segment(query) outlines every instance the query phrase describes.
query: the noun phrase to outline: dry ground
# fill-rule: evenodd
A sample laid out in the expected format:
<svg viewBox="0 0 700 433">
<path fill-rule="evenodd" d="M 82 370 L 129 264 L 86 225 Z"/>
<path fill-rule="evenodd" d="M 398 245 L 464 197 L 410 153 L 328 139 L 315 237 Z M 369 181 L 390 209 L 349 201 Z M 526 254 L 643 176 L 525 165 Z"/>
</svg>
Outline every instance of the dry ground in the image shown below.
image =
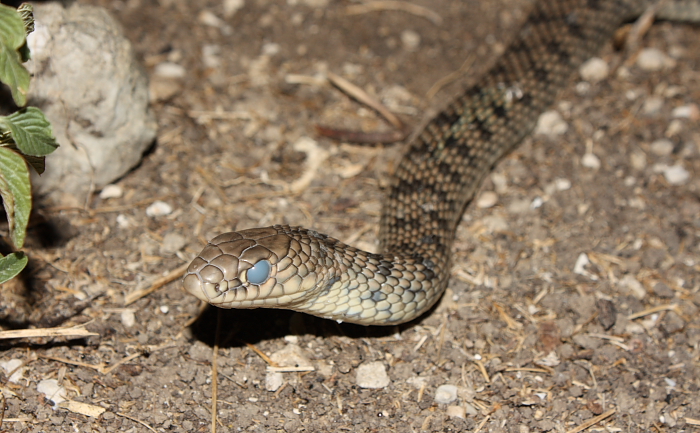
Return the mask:
<svg viewBox="0 0 700 433">
<path fill-rule="evenodd" d="M 454 275 L 447 295 L 431 314 L 398 330 L 349 326 L 284 311 L 228 311 L 221 315 L 218 361 L 218 431 L 479 431 L 508 432 L 570 431 L 601 414 L 607 417 L 589 431 L 700 431 L 700 128 L 696 119 L 673 118 L 673 108 L 700 103 L 700 28 L 659 22 L 641 42 L 674 58 L 674 64 L 659 72 L 645 72 L 634 66 L 595 85 L 573 84 L 556 105 L 570 128 L 558 138 L 533 137 L 499 165 L 481 191 L 498 194 L 495 207 L 470 207 L 458 232 Z M 46 339 L 2 342 L 0 360 L 19 359 L 26 363 L 23 382 L 1 381 L 6 394 L 3 430 L 37 432 L 96 431 L 209 431 L 211 422 L 212 354 L 217 312 L 205 311 L 174 282 L 126 306 L 127 295 L 191 259 L 211 236 L 234 229 L 281 223 L 309 226 L 362 246 L 373 247 L 383 190 L 402 145 L 372 148 L 336 143 L 314 136 L 315 123 L 374 130 L 386 127 L 378 116 L 317 79 L 327 70 L 344 76 L 381 99 L 413 125 L 482 70 L 517 28 L 528 6 L 521 1 L 415 0 L 444 19 L 440 24 L 405 10 L 347 15 L 348 2 L 249 0 L 232 16 L 225 18 L 222 0 L 84 0 L 107 7 L 121 22 L 152 77 L 160 129 L 158 142 L 140 166 L 117 183 L 126 191 L 122 198 L 91 200 L 90 211 L 43 209 L 28 241 L 33 273 L 28 285 L 32 309 L 4 317 L 6 327 L 30 319 L 37 327 L 84 323 L 99 335 L 84 339 Z M 274 393 L 265 389 L 266 361 L 262 358 L 296 342 L 316 366 L 312 372 L 284 373 L 285 385 Z M 58 378 L 71 399 L 108 409 L 99 419 L 51 407 L 36 389 L 38 381 Z M 359 365 L 381 360 L 391 381 L 384 389 L 362 389 L 355 382 Z M 464 78 L 429 101 L 424 97 L 433 84 L 459 67 L 470 55 L 475 63 Z M 326 150 L 329 154 L 299 194 L 288 194 L 288 187 L 305 174 L 306 161 Z M 458 399 L 449 405 L 434 403 L 436 388 L 444 383 L 458 386 Z M 691 175 L 681 186 L 668 183 L 662 168 L 681 164 Z M 164 61 L 179 64 L 187 71 L 182 79 L 165 79 L 154 72 Z M 170 216 L 146 217 L 145 209 L 158 199 L 173 206 Z M 302 137 L 313 137 L 321 150 L 302 152 L 292 145 Z M 653 149 L 652 141 L 667 137 L 674 147 L 668 155 Z M 610 64 L 624 59 L 609 46 L 601 55 Z M 597 170 L 581 163 L 590 152 L 602 162 Z M 574 273 L 582 253 L 591 263 Z M 186 246 L 176 254 L 169 250 L 183 238 Z M 464 418 L 447 416 L 453 411 L 467 413 Z"/>
</svg>

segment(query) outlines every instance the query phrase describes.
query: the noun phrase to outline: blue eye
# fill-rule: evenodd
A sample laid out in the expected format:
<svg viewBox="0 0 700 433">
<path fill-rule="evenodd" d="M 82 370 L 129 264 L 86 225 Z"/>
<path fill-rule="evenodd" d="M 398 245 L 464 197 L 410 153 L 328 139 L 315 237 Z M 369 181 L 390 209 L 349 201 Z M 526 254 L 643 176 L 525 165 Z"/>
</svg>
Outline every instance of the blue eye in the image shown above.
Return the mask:
<svg viewBox="0 0 700 433">
<path fill-rule="evenodd" d="M 248 282 L 255 285 L 259 285 L 264 283 L 269 278 L 271 269 L 271 265 L 269 261 L 265 260 L 261 260 L 256 263 L 253 267 L 247 270 L 247 275 L 246 275 Z"/>
</svg>

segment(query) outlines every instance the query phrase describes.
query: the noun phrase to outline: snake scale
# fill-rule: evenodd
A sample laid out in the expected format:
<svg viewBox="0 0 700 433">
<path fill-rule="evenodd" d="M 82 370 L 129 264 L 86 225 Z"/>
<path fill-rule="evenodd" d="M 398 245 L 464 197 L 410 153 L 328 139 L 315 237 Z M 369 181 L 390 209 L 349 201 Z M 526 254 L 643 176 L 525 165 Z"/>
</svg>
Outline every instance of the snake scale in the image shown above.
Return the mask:
<svg viewBox="0 0 700 433">
<path fill-rule="evenodd" d="M 284 308 L 339 321 L 368 325 L 396 325 L 419 317 L 440 298 L 448 283 L 455 232 L 464 210 L 484 178 L 497 162 L 533 130 L 539 115 L 553 103 L 559 91 L 567 85 L 578 66 L 598 51 L 620 24 L 639 15 L 651 2 L 641 0 L 537 0 L 519 33 L 486 74 L 433 118 L 408 146 L 396 170 L 382 211 L 379 234 L 382 254 L 369 253 L 344 244 L 333 238 L 309 229 L 279 225 L 227 233 L 215 237 L 191 263 L 182 282 L 185 289 L 200 299 L 222 308 Z M 681 8 L 668 8 L 668 19 L 690 19 Z"/>
</svg>

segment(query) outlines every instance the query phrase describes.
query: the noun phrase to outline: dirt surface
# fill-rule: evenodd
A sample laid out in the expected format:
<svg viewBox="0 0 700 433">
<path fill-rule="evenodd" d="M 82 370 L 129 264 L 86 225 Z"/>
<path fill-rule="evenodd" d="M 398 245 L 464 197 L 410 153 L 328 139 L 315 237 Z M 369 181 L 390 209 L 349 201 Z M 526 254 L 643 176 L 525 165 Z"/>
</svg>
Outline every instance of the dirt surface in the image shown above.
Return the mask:
<svg viewBox="0 0 700 433">
<path fill-rule="evenodd" d="M 569 127 L 560 137 L 533 136 L 499 165 L 482 189 L 478 205 L 470 206 L 459 229 L 453 277 L 447 293 L 431 314 L 399 328 L 364 328 L 275 310 L 223 311 L 218 327 L 218 431 L 399 431 L 567 432 L 603 416 L 589 431 L 700 431 L 700 131 L 697 108 L 700 98 L 700 32 L 693 27 L 658 22 L 640 44 L 657 48 L 672 60 L 664 69 L 649 73 L 634 64 L 594 85 L 574 80 L 555 108 Z M 157 143 L 140 166 L 117 183 L 124 191 L 122 198 L 91 199 L 89 211 L 49 208 L 40 210 L 28 243 L 32 266 L 23 297 L 5 305 L 4 327 L 38 326 L 86 324 L 97 336 L 81 339 L 43 339 L 3 341 L 0 361 L 22 360 L 24 379 L 14 383 L 1 376 L 5 405 L 3 431 L 53 432 L 80 431 L 210 431 L 212 419 L 212 350 L 217 328 L 217 310 L 203 308 L 174 281 L 127 306 L 127 295 L 193 259 L 208 239 L 224 231 L 281 223 L 311 227 L 362 247 L 375 248 L 377 220 L 385 185 L 403 146 L 371 147 L 337 143 L 315 136 L 316 123 L 368 130 L 389 129 L 377 115 L 323 82 L 326 70 L 343 76 L 379 98 L 414 126 L 484 69 L 518 28 L 528 4 L 510 1 L 416 0 L 444 19 L 440 24 L 409 11 L 386 11 L 347 15 L 348 2 L 251 0 L 227 18 L 222 0 L 93 0 L 117 16 L 151 76 L 160 130 Z M 70 400 L 107 409 L 97 419 L 66 408 L 54 410 L 36 386 L 44 379 L 56 379 Z M 264 354 L 280 357 L 291 350 L 310 361 L 313 371 L 283 372 L 281 377 L 267 372 Z M 458 69 L 468 57 L 474 64 L 464 77 L 429 101 L 424 95 L 438 80 Z M 388 373 L 388 385 L 375 389 L 361 387 L 367 365 Z M 156 72 L 166 61 L 185 67 L 182 78 L 167 78 Z M 145 210 L 158 199 L 173 207 L 169 215 L 148 217 Z M 677 184 L 669 180 L 668 167 L 683 166 L 689 178 Z M 608 46 L 601 55 L 609 65 L 628 59 Z M 306 136 L 316 140 L 316 151 L 304 151 L 294 144 Z M 306 162 L 329 153 L 315 171 Z M 678 106 L 690 111 L 691 118 L 678 117 Z M 290 185 L 300 186 L 300 193 L 289 194 Z"/>
</svg>

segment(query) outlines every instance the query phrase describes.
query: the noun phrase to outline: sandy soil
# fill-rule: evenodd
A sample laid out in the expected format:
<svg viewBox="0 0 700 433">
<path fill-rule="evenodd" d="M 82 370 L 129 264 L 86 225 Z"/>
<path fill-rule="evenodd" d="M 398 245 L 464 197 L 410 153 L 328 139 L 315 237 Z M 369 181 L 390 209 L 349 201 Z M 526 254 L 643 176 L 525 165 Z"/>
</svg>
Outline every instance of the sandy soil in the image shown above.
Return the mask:
<svg viewBox="0 0 700 433">
<path fill-rule="evenodd" d="M 700 41 L 698 28 L 667 23 L 655 24 L 641 46 L 658 48 L 673 60 L 665 69 L 650 73 L 634 65 L 594 85 L 574 80 L 555 107 L 569 127 L 558 137 L 534 136 L 501 163 L 481 190 L 482 207 L 471 205 L 459 229 L 454 274 L 447 295 L 429 315 L 397 329 L 345 325 L 285 311 L 227 311 L 205 310 L 174 281 L 126 306 L 129 294 L 190 261 L 209 238 L 224 231 L 280 223 L 309 226 L 362 247 L 373 248 L 384 187 L 403 146 L 365 147 L 337 143 L 315 136 L 316 123 L 369 130 L 389 129 L 379 117 L 321 80 L 327 70 L 343 76 L 379 98 L 413 126 L 482 71 L 513 34 L 528 7 L 521 1 L 416 0 L 443 19 L 438 23 L 408 10 L 346 14 L 351 2 L 249 0 L 228 18 L 222 1 L 148 0 L 91 0 L 115 13 L 151 76 L 160 129 L 157 144 L 140 166 L 117 183 L 125 190 L 123 198 L 92 199 L 89 211 L 43 208 L 27 243 L 33 266 L 25 297 L 5 306 L 4 327 L 84 324 L 99 335 L 81 339 L 43 339 L 3 341 L 0 360 L 23 360 L 25 377 L 16 384 L 3 377 L 5 432 L 210 431 L 212 419 L 212 350 L 218 330 L 218 431 L 397 431 L 568 432 L 601 417 L 588 431 L 700 431 L 700 128 L 697 118 L 674 118 L 674 109 L 700 103 Z M 265 357 L 297 345 L 314 370 L 282 373 L 282 386 L 272 392 Z M 106 409 L 97 419 L 66 408 L 54 411 L 36 386 L 42 379 L 56 379 L 71 400 Z M 369 364 L 387 372 L 390 384 L 376 390 L 360 387 L 357 375 Z M 430 101 L 424 96 L 437 81 L 460 68 L 467 58 L 473 67 Z M 154 73 L 164 61 L 183 66 L 183 78 L 165 78 Z M 456 385 L 457 399 L 447 403 L 435 402 L 440 385 Z M 148 217 L 145 209 L 159 199 L 174 209 L 166 216 Z M 679 185 L 668 181 L 668 167 L 682 166 L 690 177 Z M 609 45 L 600 56 L 609 64 L 627 60 Z M 293 145 L 307 136 L 317 141 L 316 151 L 301 151 Z M 307 162 L 327 152 L 327 160 L 310 172 Z M 299 193 L 289 194 L 289 186 L 311 175 Z"/>
</svg>

